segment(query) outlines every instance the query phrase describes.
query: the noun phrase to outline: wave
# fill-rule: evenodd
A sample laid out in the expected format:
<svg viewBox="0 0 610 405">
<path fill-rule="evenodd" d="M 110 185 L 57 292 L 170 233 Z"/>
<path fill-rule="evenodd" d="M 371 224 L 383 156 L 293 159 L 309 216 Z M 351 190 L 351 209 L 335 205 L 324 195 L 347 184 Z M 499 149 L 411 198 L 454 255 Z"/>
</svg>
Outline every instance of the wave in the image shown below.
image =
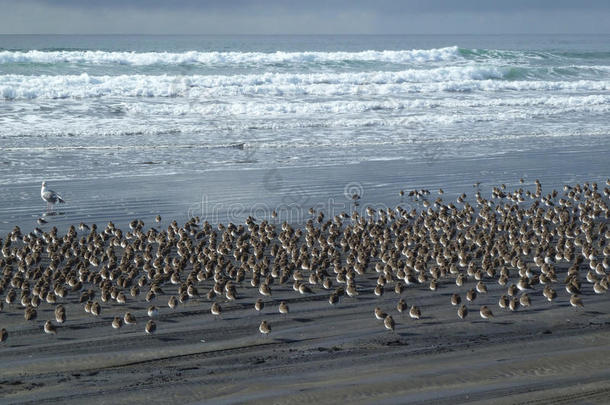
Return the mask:
<svg viewBox="0 0 610 405">
<path fill-rule="evenodd" d="M 92 146 L 88 145 L 50 146 L 43 146 L 11 147 L 1 148 L 6 152 L 17 152 L 21 151 L 36 152 L 54 151 L 59 152 L 82 151 L 102 151 L 129 150 L 160 150 L 201 149 L 245 149 L 245 143 L 216 144 L 194 143 L 188 144 L 177 144 L 155 145 L 96 145 Z"/>
<path fill-rule="evenodd" d="M 213 115 L 193 114 L 193 119 L 177 119 L 149 111 L 148 113 L 126 118 L 93 120 L 89 117 L 68 117 L 29 119 L 0 128 L 1 151 L 7 152 L 22 146 L 24 141 L 29 146 L 37 144 L 44 148 L 103 149 L 111 150 L 125 144 L 146 148 L 155 148 L 173 138 L 176 147 L 184 148 L 203 145 L 199 140 L 205 140 L 205 147 L 233 147 L 241 149 L 239 137 L 244 136 L 255 140 L 260 134 L 266 142 L 275 137 L 268 138 L 269 131 L 279 134 L 277 139 L 290 138 L 301 139 L 304 130 L 315 129 L 316 131 L 306 131 L 310 137 L 328 130 L 334 133 L 328 140 L 342 144 L 358 134 L 375 137 L 383 132 L 385 137 L 403 137 L 405 130 L 426 133 L 442 131 L 448 133 L 458 133 L 460 137 L 465 136 L 464 129 L 472 130 L 475 123 L 478 132 L 504 124 L 515 124 L 537 127 L 542 122 L 553 122 L 564 127 L 572 125 L 574 113 L 580 117 L 585 113 L 588 122 L 607 131 L 608 127 L 600 120 L 610 112 L 610 104 L 587 105 L 580 102 L 571 106 L 567 102 L 558 107 L 536 106 L 525 108 L 487 109 L 433 108 L 394 115 L 390 114 L 361 114 L 357 112 L 360 107 L 339 113 L 316 113 L 317 105 L 303 115 L 289 114 L 280 117 L 260 112 L 231 116 Z M 31 138 L 40 139 L 34 142 Z"/>
<path fill-rule="evenodd" d="M 173 76 L 167 75 L 156 76 L 146 75 L 92 76 L 85 74 L 78 75 L 50 76 L 0 75 L 0 98 L 7 100 L 34 99 L 77 99 L 111 97 L 181 98 L 203 100 L 226 96 L 297 96 L 392 95 L 403 93 L 525 91 L 605 91 L 610 89 L 610 80 L 505 80 L 512 72 L 496 67 L 463 66 L 422 70 L 414 69 L 392 72 L 327 73 L 308 74 L 274 73 L 224 76 L 216 75 Z"/>
<path fill-rule="evenodd" d="M 565 51 L 518 50 L 496 49 L 478 49 L 458 48 L 459 55 L 466 59 L 479 61 L 490 60 L 502 60 L 508 62 L 516 62 L 547 61 L 557 61 L 564 62 L 572 60 L 592 60 L 597 59 L 602 60 L 606 60 L 610 58 L 610 52 L 606 51 L 573 52 Z"/>
<path fill-rule="evenodd" d="M 285 63 L 319 63 L 361 61 L 368 62 L 410 63 L 420 63 L 453 60 L 460 57 L 457 45 L 443 48 L 429 49 L 395 50 L 348 52 L 285 52 L 279 51 L 271 53 L 257 52 L 210 52 L 190 51 L 181 53 L 159 52 L 111 52 L 90 50 L 86 51 L 0 51 L 0 64 L 28 63 L 45 64 L 73 64 L 132 65 L 136 66 L 159 65 L 227 65 L 246 64 L 263 65 Z"/>
<path fill-rule="evenodd" d="M 606 128 L 582 128 L 553 130 L 542 130 L 525 133 L 517 133 L 511 132 L 492 134 L 473 133 L 469 134 L 459 133 L 446 133 L 438 135 L 415 133 L 408 136 L 394 136 L 387 134 L 380 136 L 349 136 L 339 139 L 330 139 L 324 134 L 313 134 L 309 137 L 295 139 L 290 137 L 283 139 L 240 140 L 229 143 L 210 143 L 202 142 L 180 143 L 101 145 L 66 145 L 22 146 L 6 147 L 0 148 L 4 152 L 35 152 L 39 154 L 46 152 L 55 152 L 60 153 L 81 151 L 85 152 L 144 151 L 157 151 L 190 150 L 194 152 L 204 150 L 214 150 L 241 153 L 248 155 L 254 151 L 284 149 L 311 149 L 333 147 L 337 147 L 338 143 L 343 148 L 368 146 L 419 145 L 442 143 L 458 143 L 500 141 L 507 141 L 531 138 L 535 139 L 570 138 L 606 138 L 608 133 Z"/>
<path fill-rule="evenodd" d="M 54 65 L 58 64 L 147 66 L 160 65 L 191 65 L 214 66 L 249 65 L 308 64 L 341 63 L 350 62 L 381 62 L 399 64 L 414 64 L 430 62 L 473 61 L 478 63 L 487 62 L 510 64 L 549 63 L 549 61 L 572 64 L 576 61 L 605 60 L 610 59 L 610 52 L 557 52 L 522 50 L 476 49 L 460 48 L 456 45 L 441 48 L 396 50 L 366 50 L 353 52 L 341 51 L 330 52 L 316 51 L 292 52 L 280 51 L 272 52 L 198 51 L 174 52 L 137 52 L 90 50 L 62 50 L 42 51 L 38 50 L 20 51 L 0 51 L 0 64 L 33 64 Z"/>
<path fill-rule="evenodd" d="M 496 107 L 498 112 L 503 108 L 529 108 L 533 107 L 541 109 L 562 109 L 563 113 L 569 110 L 594 112 L 600 110 L 606 111 L 610 109 L 610 96 L 604 95 L 571 96 L 563 96 L 500 98 L 489 98 L 475 97 L 471 98 L 413 99 L 390 99 L 363 101 L 353 100 L 339 100 L 308 102 L 269 102 L 239 101 L 228 103 L 122 103 L 120 109 L 124 114 L 138 116 L 144 115 L 157 116 L 182 116 L 191 115 L 227 117 L 225 116 L 246 116 L 250 117 L 269 116 L 301 116 L 325 114 L 350 114 L 372 112 L 402 112 L 407 111 L 411 114 L 428 110 L 435 109 L 438 115 L 448 110 L 466 112 L 473 109 L 477 109 L 485 111 Z"/>
</svg>

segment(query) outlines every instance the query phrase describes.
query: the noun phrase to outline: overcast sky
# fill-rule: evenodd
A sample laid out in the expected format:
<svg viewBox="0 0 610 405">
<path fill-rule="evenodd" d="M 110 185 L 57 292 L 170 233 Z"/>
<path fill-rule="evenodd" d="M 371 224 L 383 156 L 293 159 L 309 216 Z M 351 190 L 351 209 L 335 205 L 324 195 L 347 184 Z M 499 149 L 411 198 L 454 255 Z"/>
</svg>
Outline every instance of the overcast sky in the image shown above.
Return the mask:
<svg viewBox="0 0 610 405">
<path fill-rule="evenodd" d="M 167 34 L 429 34 L 567 33 L 610 33 L 610 0 L 347 0 L 105 0 L 0 0 L 0 33 L 9 34 L 47 33 L 70 34 L 118 33 Z"/>
</svg>

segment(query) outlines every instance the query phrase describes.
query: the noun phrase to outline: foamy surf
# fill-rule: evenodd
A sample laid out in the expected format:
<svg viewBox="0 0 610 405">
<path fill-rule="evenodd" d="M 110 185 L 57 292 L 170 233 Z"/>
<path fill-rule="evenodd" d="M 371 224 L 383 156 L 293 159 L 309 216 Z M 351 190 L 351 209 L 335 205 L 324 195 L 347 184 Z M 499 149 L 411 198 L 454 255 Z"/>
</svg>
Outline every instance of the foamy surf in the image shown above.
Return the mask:
<svg viewBox="0 0 610 405">
<path fill-rule="evenodd" d="M 160 168 L 173 173 L 234 167 L 247 168 L 351 163 L 366 160 L 433 158 L 438 153 L 428 145 L 452 143 L 445 152 L 468 157 L 510 152 L 518 142 L 534 149 L 559 144 L 581 146 L 610 139 L 610 95 L 610 58 L 605 41 L 591 37 L 586 46 L 577 41 L 544 38 L 523 50 L 522 38 L 462 38 L 448 37 L 242 38 L 157 38 L 153 41 L 123 41 L 121 37 L 75 38 L 69 49 L 57 38 L 36 38 L 40 47 L 0 41 L 0 129 L 0 174 L 3 181 L 13 182 L 41 175 L 35 169 L 37 158 L 62 164 L 48 169 L 50 176 L 96 176 L 102 161 L 108 176 L 151 174 Z"/>
<path fill-rule="evenodd" d="M 91 76 L 87 74 L 54 76 L 44 75 L 34 77 L 23 75 L 0 75 L 0 97 L 5 100 L 34 99 L 73 99 L 115 97 L 177 97 L 198 99 L 212 97 L 249 96 L 318 96 L 391 95 L 417 93 L 462 92 L 482 91 L 486 92 L 517 91 L 599 92 L 610 90 L 610 80 L 506 80 L 507 72 L 493 67 L 467 67 L 443 68 L 428 70 L 410 70 L 395 72 L 379 72 L 312 74 L 277 74 L 271 73 L 260 75 L 192 75 L 188 76 L 148 75 Z"/>
</svg>

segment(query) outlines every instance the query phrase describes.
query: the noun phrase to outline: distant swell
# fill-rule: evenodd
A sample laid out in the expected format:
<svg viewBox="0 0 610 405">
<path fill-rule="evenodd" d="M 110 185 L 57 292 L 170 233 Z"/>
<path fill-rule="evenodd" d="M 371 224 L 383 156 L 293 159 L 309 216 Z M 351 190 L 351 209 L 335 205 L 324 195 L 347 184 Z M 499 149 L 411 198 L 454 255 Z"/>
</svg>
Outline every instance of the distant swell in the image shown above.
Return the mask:
<svg viewBox="0 0 610 405">
<path fill-rule="evenodd" d="M 181 53 L 159 52 L 116 52 L 94 51 L 42 51 L 34 50 L 25 52 L 13 51 L 0 51 L 0 64 L 21 63 L 52 64 L 65 63 L 88 64 L 111 64 L 144 66 L 149 65 L 217 65 L 250 64 L 303 63 L 314 63 L 356 61 L 403 63 L 419 63 L 431 61 L 444 61 L 459 58 L 458 46 L 442 48 L 423 50 L 418 49 L 393 51 L 389 50 L 379 51 L 371 50 L 356 52 L 275 52 L 271 53 L 255 52 L 210 52 L 190 51 Z"/>
</svg>

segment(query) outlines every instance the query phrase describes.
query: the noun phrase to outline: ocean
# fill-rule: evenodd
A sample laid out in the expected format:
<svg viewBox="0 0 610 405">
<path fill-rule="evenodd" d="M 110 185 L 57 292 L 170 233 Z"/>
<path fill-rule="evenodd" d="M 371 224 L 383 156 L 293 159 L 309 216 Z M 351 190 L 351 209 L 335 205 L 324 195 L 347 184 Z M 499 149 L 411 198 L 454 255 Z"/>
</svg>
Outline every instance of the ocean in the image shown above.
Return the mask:
<svg viewBox="0 0 610 405">
<path fill-rule="evenodd" d="M 313 167 L 398 159 L 431 161 L 455 157 L 500 156 L 523 150 L 540 150 L 559 145 L 589 148 L 610 144 L 610 36 L 94 36 L 4 35 L 0 37 L 0 185 L 38 183 L 42 178 L 53 181 L 196 173 L 239 168 Z"/>
</svg>

